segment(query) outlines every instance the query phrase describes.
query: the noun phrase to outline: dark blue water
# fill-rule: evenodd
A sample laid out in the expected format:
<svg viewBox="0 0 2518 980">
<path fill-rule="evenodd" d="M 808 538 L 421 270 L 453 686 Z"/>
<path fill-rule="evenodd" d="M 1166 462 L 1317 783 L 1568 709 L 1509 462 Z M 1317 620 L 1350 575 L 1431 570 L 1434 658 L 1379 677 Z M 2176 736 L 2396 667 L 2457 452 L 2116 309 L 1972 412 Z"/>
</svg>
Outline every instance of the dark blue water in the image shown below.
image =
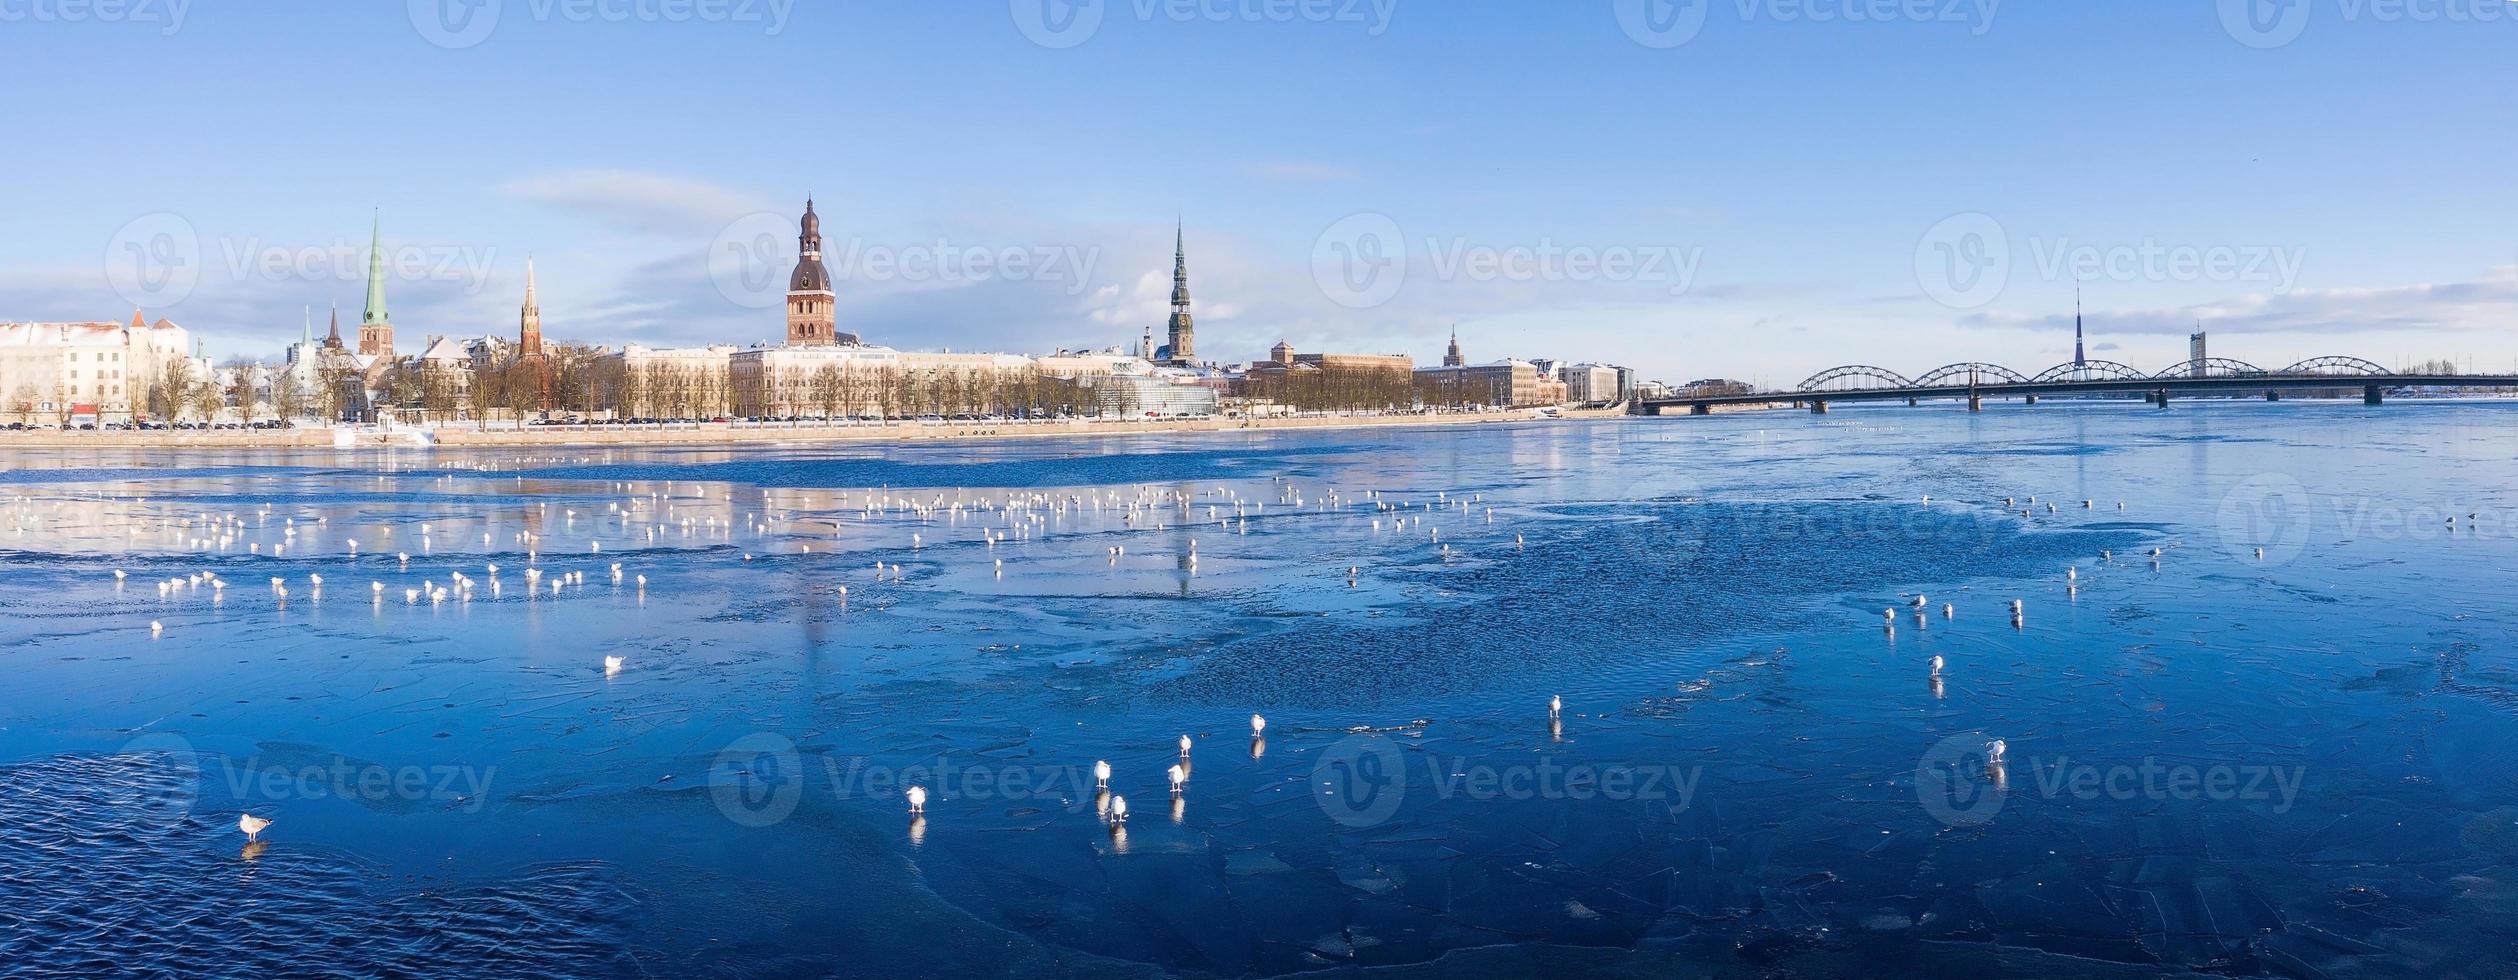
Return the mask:
<svg viewBox="0 0 2518 980">
<path fill-rule="evenodd" d="M 1785 415 L 831 450 L 16 452 L 0 463 L 0 909 L 0 964 L 31 974 L 910 975 L 1273 976 L 1332 970 L 1428 975 L 2136 976 L 2502 976 L 2518 952 L 2518 672 L 2512 665 L 2518 500 L 2512 406 L 2290 403 Z M 242 812 L 276 820 L 255 844 L 234 826 Z"/>
</svg>

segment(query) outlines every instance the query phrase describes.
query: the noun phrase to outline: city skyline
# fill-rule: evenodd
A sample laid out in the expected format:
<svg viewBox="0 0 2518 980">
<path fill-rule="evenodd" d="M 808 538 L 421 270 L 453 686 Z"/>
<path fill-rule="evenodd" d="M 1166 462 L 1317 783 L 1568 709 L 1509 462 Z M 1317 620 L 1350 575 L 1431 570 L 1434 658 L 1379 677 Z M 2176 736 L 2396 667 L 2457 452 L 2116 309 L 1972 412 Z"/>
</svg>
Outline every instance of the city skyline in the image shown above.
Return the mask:
<svg viewBox="0 0 2518 980">
<path fill-rule="evenodd" d="M 1126 344 L 1169 318 L 1166 240 L 1184 211 L 1198 262 L 1200 356 L 1255 361 L 1280 339 L 1305 349 L 1407 352 L 1430 363 L 1456 322 L 1483 353 L 1617 361 L 1666 381 L 1724 375 L 1778 385 L 1839 361 L 1923 367 L 1917 348 L 2012 364 L 2069 360 L 2073 280 L 2088 279 L 2088 357 L 2170 364 L 2199 325 L 2224 353 L 2267 363 L 2347 348 L 2385 362 L 2455 357 L 2494 371 L 2518 365 L 2506 315 L 2518 306 L 2518 251 L 2502 181 L 2368 181 L 2428 161 L 2507 158 L 2507 134 L 2440 118 L 2497 109 L 2492 61 L 2518 23 L 2320 14 L 2292 40 L 2241 36 L 2211 10 L 2084 13 L 2000 6 L 1985 23 L 1826 23 L 1724 7 L 1696 35 L 1655 34 L 1609 2 L 1540 11 L 1396 11 L 1383 23 L 1178 20 L 1113 5 L 1086 39 L 1038 38 L 1004 8 L 791 10 L 783 22 L 591 22 L 515 3 L 477 43 L 431 37 L 401 10 L 194 11 L 170 33 L 139 23 L 13 23 L 47 41 L 0 71 L 27 83 L 83 60 L 128 60 L 224 80 L 200 113 L 151 121 L 151 143 L 184 152 L 30 159 L 28 177 L 56 190 L 22 209 L 0 249 L 0 320 L 117 320 L 135 305 L 208 338 L 213 356 L 272 353 L 297 334 L 304 306 L 356 305 L 367 258 L 350 216 L 383 209 L 397 324 L 406 333 L 465 335 L 510 331 L 527 252 L 537 256 L 550 336 L 604 343 L 777 342 L 776 323 L 720 264 L 761 215 L 787 223 L 807 193 L 823 203 L 841 328 L 894 346 L 1018 351 Z M 104 78 L 23 112 L 30 145 L 68 146 L 96 116 L 150 103 L 144 79 Z M 111 253 L 169 235 L 193 242 L 198 279 L 171 304 L 130 303 Z M 680 46 L 807 71 L 849 92 L 799 122 L 775 79 L 696 71 L 638 54 Z M 1471 69 L 1504 45 L 1560 88 L 1489 83 Z M 551 114 L 514 95 L 555 84 L 612 92 Z M 1663 97 L 1712 69 L 1762 80 L 1713 98 Z M 1966 180 L 1916 178 L 1964 135 Z M 2407 112 L 2398 89 L 2461 92 L 2457 105 Z M 1257 97 L 1227 83 L 1269 66 L 1281 90 Z M 1526 277 L 1509 264 L 1554 250 L 1567 264 Z M 342 73 L 362 60 L 408 64 L 388 79 Z M 1136 84 L 1148 62 L 1178 77 L 1164 87 Z M 1393 283 L 1339 277 L 1355 268 L 1401 271 Z M 1567 138 L 1499 144 L 1489 128 Z M 1894 77 L 1901 93 L 1866 92 L 1857 81 Z M 2386 62 L 2394 77 L 2338 70 Z"/>
</svg>

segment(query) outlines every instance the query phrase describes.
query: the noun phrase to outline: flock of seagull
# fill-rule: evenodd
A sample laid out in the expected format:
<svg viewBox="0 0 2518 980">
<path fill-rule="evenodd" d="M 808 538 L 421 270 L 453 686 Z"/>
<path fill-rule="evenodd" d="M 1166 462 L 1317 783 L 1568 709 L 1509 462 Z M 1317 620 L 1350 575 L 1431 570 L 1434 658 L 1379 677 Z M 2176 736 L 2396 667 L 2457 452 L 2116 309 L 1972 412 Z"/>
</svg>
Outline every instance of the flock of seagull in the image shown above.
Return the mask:
<svg viewBox="0 0 2518 980">
<path fill-rule="evenodd" d="M 1146 485 L 1060 493 L 1037 491 L 914 493 L 881 486 L 859 493 L 762 490 L 760 511 L 736 513 L 734 492 L 695 484 L 695 492 L 667 483 L 609 482 L 601 510 L 528 504 L 526 528 L 509 532 L 509 542 L 524 555 L 522 598 L 557 597 L 587 584 L 587 570 L 546 571 L 546 527 L 553 521 L 584 537 L 585 555 L 602 555 L 607 533 L 636 546 L 723 545 L 743 536 L 771 547 L 788 540 L 799 556 L 815 554 L 815 540 L 842 540 L 847 522 L 837 514 L 852 510 L 861 525 L 904 519 L 926 529 L 977 526 L 977 541 L 993 552 L 1001 544 L 1046 538 L 1071 517 L 1106 517 L 1122 530 L 1151 531 L 1211 526 L 1221 535 L 1248 535 L 1251 517 L 1266 515 L 1272 504 L 1223 485 L 1194 491 Z M 384 560 L 398 577 L 411 573 L 414 556 L 408 549 L 385 554 L 397 530 L 389 523 L 362 530 L 375 544 L 345 535 L 331 552 L 322 545 L 332 518 L 283 514 L 278 505 L 267 503 L 244 512 L 189 512 L 151 525 L 138 520 L 123 521 L 130 545 L 233 558 L 240 542 L 246 554 L 274 559 L 326 553 L 350 562 L 354 570 Z M 1365 503 L 1372 534 L 1421 536 L 1447 559 L 1454 549 L 1428 516 L 1497 522 L 1482 494 L 1437 493 L 1413 504 L 1374 491 L 1314 493 L 1280 476 L 1274 506 L 1281 512 L 1329 512 Z M 396 587 L 405 606 L 469 604 L 479 595 L 498 600 L 508 591 L 501 565 L 495 561 L 496 531 L 481 532 L 478 573 L 450 567 L 413 585 L 371 578 L 364 598 L 380 611 Z M 225 608 L 231 582 L 207 567 L 154 582 L 161 602 L 206 592 L 213 607 Z M 267 583 L 277 609 L 286 610 L 293 596 L 320 604 L 327 584 L 324 574 L 309 571 L 301 581 L 273 575 Z M 425 568 L 448 546 L 443 521 L 417 522 L 415 547 Z M 1097 809 L 1115 831 L 1127 821 L 1127 800 L 1109 792 L 1104 762 Z M 20 496 L 11 512 L 17 535 L 48 522 L 65 525 Z M 1179 761 L 1165 772 L 1176 807 L 1189 779 L 1191 741 L 1183 735 Z M 458 475 L 480 476 L 500 471 L 498 460 L 451 463 L 432 482 L 450 485 Z M 629 585 L 643 602 L 649 579 L 614 561 L 602 570 L 614 587 Z M 902 581 L 907 573 L 902 563 L 875 559 L 875 581 Z M 1199 539 L 1190 537 L 1176 559 L 1181 570 L 1198 573 Z M 239 818 L 238 829 L 255 841 L 272 821 L 249 813 Z M 906 794 L 912 815 L 923 815 L 929 791 L 912 786 Z M 1251 717 L 1254 756 L 1264 751 L 1265 718 Z M 606 677 L 626 669 L 627 658 L 608 654 L 601 662 Z M 906 549 L 915 554 L 928 548 L 926 531 L 911 531 Z M 1125 544 L 1106 547 L 1107 564 L 1115 567 L 1130 554 Z M 132 579 L 128 568 L 111 571 L 117 592 Z M 379 486 L 410 475 L 400 471 L 375 474 Z M 1357 586 L 1362 566 L 1346 567 L 1347 585 Z M 149 635 L 164 637 L 166 622 L 153 618 Z M 1006 559 L 992 556 L 992 573 L 1004 577 Z M 740 560 L 753 563 L 763 555 L 743 550 Z M 585 462 L 544 457 L 542 463 Z"/>
<path fill-rule="evenodd" d="M 977 527 L 976 540 L 993 552 L 1001 544 L 1047 538 L 1071 515 L 1111 518 L 1122 531 L 1209 527 L 1225 535 L 1248 535 L 1250 518 L 1267 513 L 1271 501 L 1250 498 L 1225 485 L 1194 491 L 1145 485 L 1059 493 L 1027 490 L 916 493 L 884 487 L 855 492 L 760 490 L 760 510 L 738 513 L 734 492 L 699 483 L 684 491 L 669 481 L 649 484 L 610 482 L 601 509 L 527 505 L 528 528 L 512 531 L 509 541 L 524 554 L 523 597 L 557 597 L 587 584 L 587 570 L 545 571 L 545 529 L 555 518 L 563 529 L 583 535 L 586 556 L 602 555 L 606 533 L 636 546 L 673 547 L 674 540 L 713 547 L 734 542 L 739 534 L 767 548 L 790 542 L 799 556 L 815 554 L 815 541 L 844 539 L 848 510 L 865 526 L 900 519 L 916 523 L 906 547 L 913 554 L 927 549 L 926 530 Z M 1446 559 L 1454 553 L 1440 526 L 1427 526 L 1428 516 L 1496 523 L 1495 511 L 1480 494 L 1438 493 L 1412 504 L 1369 490 L 1353 495 L 1332 489 L 1314 493 L 1276 476 L 1278 510 L 1333 512 L 1360 503 L 1372 534 L 1420 536 Z M 278 508 L 267 503 L 246 513 L 191 513 L 156 527 L 157 542 L 207 554 L 232 554 L 238 542 L 271 525 Z M 484 560 L 478 575 L 456 568 L 398 587 L 403 605 L 469 603 L 484 589 L 492 600 L 506 592 L 500 563 Z M 246 553 L 275 558 L 319 548 L 330 517 L 279 516 L 278 541 L 245 540 Z M 206 587 L 214 604 L 224 600 L 229 582 L 206 568 L 155 582 L 159 597 L 170 600 Z M 1097 811 L 1115 833 L 1128 821 L 1128 801 L 1110 790 L 1110 763 L 1096 762 Z M 1176 807 L 1190 777 L 1191 738 L 1181 736 L 1179 760 L 1164 772 Z M 602 569 L 616 589 L 630 582 L 643 602 L 649 579 L 614 560 Z M 451 483 L 462 469 L 481 476 L 500 470 L 500 460 L 450 463 L 436 480 Z M 439 548 L 439 531 L 430 520 L 416 524 L 416 543 L 425 565 Z M 2033 497 L 2003 499 L 2003 510 L 2031 518 L 2040 503 L 2052 515 L 2059 505 Z M 872 563 L 875 581 L 901 581 L 907 573 L 902 564 L 878 558 Z M 904 793 L 912 817 L 923 822 L 930 791 L 914 785 Z M 1176 558 L 1179 568 L 1197 574 L 1199 541 L 1191 536 Z M 294 593 L 290 579 L 274 575 L 268 585 L 281 610 Z M 322 573 L 307 573 L 302 583 L 309 601 L 321 602 L 326 582 Z M 14 514 L 19 534 L 41 519 L 23 496 Z M 256 840 L 272 821 L 246 813 L 238 829 Z M 390 590 L 384 579 L 370 579 L 366 598 L 381 610 Z M 1254 757 L 1264 750 L 1265 717 L 1250 716 Z M 343 537 L 338 554 L 356 564 L 364 546 L 357 537 Z M 1920 627 L 1928 621 L 1929 599 L 1918 593 L 1908 603 Z M 605 676 L 618 675 L 628 666 L 625 656 L 607 655 L 601 661 Z M 398 575 L 410 572 L 413 554 L 395 550 L 389 560 Z M 2025 601 L 2013 598 L 2008 607 L 2015 628 L 2025 624 Z M 1126 544 L 1113 544 L 1104 553 L 1113 567 L 1129 554 Z M 1998 764 L 2007 746 L 1998 738 L 1985 745 L 1985 755 Z M 1552 696 L 1546 708 L 1552 725 L 1561 723 L 1562 698 Z M 1927 666 L 1936 687 L 1948 665 L 1935 655 Z M 494 557 L 495 531 L 479 535 L 483 558 Z M 388 523 L 370 531 L 378 542 L 391 542 L 396 529 Z M 135 545 L 151 530 L 133 521 L 125 532 Z M 2066 587 L 2077 593 L 2080 576 L 2077 566 L 2066 570 Z M 1887 630 L 1895 633 L 1900 611 L 1883 609 Z M 991 556 L 994 576 L 1005 576 L 1006 559 Z M 1938 610 L 1944 620 L 1956 617 L 1955 604 L 1943 603 Z M 112 572 L 118 591 L 130 575 L 118 568 Z M 1355 586 L 1361 567 L 1347 566 L 1346 581 Z M 166 633 L 163 621 L 150 621 L 152 638 Z M 375 479 L 384 484 L 404 474 L 382 473 Z M 1522 534 L 1513 534 L 1512 548 L 1523 548 Z M 2149 553 L 2155 570 L 2163 550 Z M 761 556 L 744 550 L 744 563 Z"/>
</svg>

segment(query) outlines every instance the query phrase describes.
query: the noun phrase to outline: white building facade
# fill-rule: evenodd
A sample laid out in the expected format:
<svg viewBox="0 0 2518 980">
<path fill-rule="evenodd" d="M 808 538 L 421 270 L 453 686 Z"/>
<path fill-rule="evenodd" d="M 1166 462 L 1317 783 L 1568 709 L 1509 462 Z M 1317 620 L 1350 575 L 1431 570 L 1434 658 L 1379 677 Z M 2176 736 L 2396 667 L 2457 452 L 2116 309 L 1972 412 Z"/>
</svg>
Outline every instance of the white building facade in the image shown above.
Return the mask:
<svg viewBox="0 0 2518 980">
<path fill-rule="evenodd" d="M 185 329 L 165 319 L 149 325 L 137 312 L 128 324 L 105 322 L 0 323 L 0 416 L 14 421 L 55 424 L 72 421 L 127 421 L 150 413 L 151 397 L 168 383 L 173 365 L 180 363 L 187 384 L 214 383 L 207 364 L 189 356 L 190 335 Z"/>
</svg>

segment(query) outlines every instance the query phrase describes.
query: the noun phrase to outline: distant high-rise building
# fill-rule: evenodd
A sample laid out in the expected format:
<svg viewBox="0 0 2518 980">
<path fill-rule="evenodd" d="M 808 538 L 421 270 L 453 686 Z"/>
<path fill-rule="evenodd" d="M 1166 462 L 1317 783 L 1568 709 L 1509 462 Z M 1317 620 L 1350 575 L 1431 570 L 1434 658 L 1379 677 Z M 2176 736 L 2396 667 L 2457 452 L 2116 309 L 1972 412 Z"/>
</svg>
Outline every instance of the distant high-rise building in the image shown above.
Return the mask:
<svg viewBox="0 0 2518 980">
<path fill-rule="evenodd" d="M 1173 311 L 1169 320 L 1167 354 L 1169 363 L 1179 366 L 1195 366 L 1194 329 L 1185 257 L 1185 228 L 1176 228 L 1175 272 L 1172 299 Z"/>
<path fill-rule="evenodd" d="M 1465 359 L 1457 339 L 1456 327 L 1451 334 L 1449 345 L 1446 353 L 1442 360 L 1443 367 L 1458 367 L 1465 366 Z"/>
<path fill-rule="evenodd" d="M 384 292 L 385 262 L 381 248 L 381 226 L 379 217 L 371 230 L 371 251 L 365 308 L 359 329 L 359 354 L 390 359 L 394 354 L 394 329 L 388 314 Z"/>
<path fill-rule="evenodd" d="M 835 295 L 829 274 L 822 260 L 822 242 L 819 219 L 810 198 L 801 221 L 799 261 L 791 277 L 787 303 L 787 344 L 791 346 L 819 346 L 857 343 L 857 336 L 836 331 Z"/>
<path fill-rule="evenodd" d="M 2205 332 L 2199 331 L 2190 335 L 2190 376 L 2201 377 L 2206 374 L 2204 363 L 2207 359 L 2207 336 Z"/>
</svg>

